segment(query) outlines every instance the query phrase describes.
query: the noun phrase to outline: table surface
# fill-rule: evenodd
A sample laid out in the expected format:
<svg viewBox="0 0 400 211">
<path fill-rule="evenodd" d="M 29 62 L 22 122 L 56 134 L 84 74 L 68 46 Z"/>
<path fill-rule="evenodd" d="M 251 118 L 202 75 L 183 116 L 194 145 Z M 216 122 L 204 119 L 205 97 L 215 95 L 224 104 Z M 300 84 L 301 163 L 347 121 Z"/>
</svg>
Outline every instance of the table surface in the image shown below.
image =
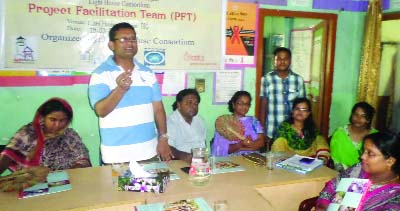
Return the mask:
<svg viewBox="0 0 400 211">
<path fill-rule="evenodd" d="M 268 170 L 264 167 L 256 166 L 240 157 L 233 157 L 232 160 L 247 169 L 244 171 L 212 175 L 211 179 L 208 185 L 199 187 L 191 184 L 188 180 L 188 175 L 181 171 L 180 168 L 188 165 L 181 161 L 173 161 L 168 163 L 171 169 L 177 173 L 180 179 L 169 182 L 165 193 L 158 194 L 152 193 L 144 193 L 117 191 L 113 186 L 111 176 L 111 167 L 107 166 L 67 170 L 69 174 L 72 190 L 46 195 L 23 199 L 18 199 L 16 192 L 8 193 L 0 193 L 0 210 L 10 210 L 14 211 L 23 210 L 133 210 L 134 204 L 139 204 L 161 202 L 169 202 L 182 199 L 202 197 L 212 206 L 216 200 L 228 200 L 229 210 L 265 210 L 273 207 L 272 202 L 275 194 L 270 195 L 272 190 L 285 190 L 287 186 L 289 191 L 295 187 L 307 189 L 308 183 L 318 183 L 318 190 L 327 181 L 337 175 L 337 172 L 323 166 L 305 175 L 280 169 Z M 304 195 L 304 199 L 308 197 Z"/>
</svg>

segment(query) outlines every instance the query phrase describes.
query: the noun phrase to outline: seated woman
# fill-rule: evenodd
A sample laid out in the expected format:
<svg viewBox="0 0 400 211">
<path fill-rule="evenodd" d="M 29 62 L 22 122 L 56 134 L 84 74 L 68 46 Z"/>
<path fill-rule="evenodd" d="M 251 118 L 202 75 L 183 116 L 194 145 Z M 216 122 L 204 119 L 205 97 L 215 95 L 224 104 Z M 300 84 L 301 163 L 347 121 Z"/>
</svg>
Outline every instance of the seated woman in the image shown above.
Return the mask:
<svg viewBox="0 0 400 211">
<path fill-rule="evenodd" d="M 32 122 L 22 127 L 12 138 L 0 155 L 0 174 L 8 168 L 13 171 L 34 166 L 42 166 L 47 167 L 52 170 L 59 170 L 84 167 L 90 167 L 91 165 L 89 158 L 88 150 L 77 133 L 72 129 L 68 127 L 72 120 L 73 116 L 73 112 L 71 106 L 64 100 L 60 98 L 51 98 L 39 107 Z"/>
<path fill-rule="evenodd" d="M 364 150 L 361 156 L 361 162 L 349 168 L 345 171 L 341 173 L 338 177 L 331 180 L 326 184 L 317 201 L 317 210 L 319 211 L 326 210 L 335 197 L 335 190 L 337 185 L 341 178 L 352 178 L 371 179 L 372 184 L 365 196 L 364 202 L 362 206 L 362 210 L 400 210 L 400 181 L 399 177 L 400 173 L 400 136 L 395 137 L 394 135 L 378 132 L 365 136 L 364 141 Z"/>
<path fill-rule="evenodd" d="M 251 98 L 250 94 L 246 91 L 237 91 L 232 97 L 228 103 L 228 110 L 232 113 L 232 117 L 236 118 L 240 123 L 244 131 L 244 134 L 234 140 L 229 139 L 216 131 L 214 136 L 214 140 L 212 146 L 212 155 L 220 157 L 230 155 L 234 155 L 245 154 L 258 151 L 264 146 L 263 133 L 263 129 L 259 121 L 254 117 L 246 115 L 249 110 L 251 103 Z"/>
<path fill-rule="evenodd" d="M 365 102 L 359 102 L 354 105 L 352 109 L 350 118 L 349 119 L 350 123 L 342 127 L 337 128 L 334 132 L 331 139 L 330 144 L 331 154 L 336 170 L 340 171 L 344 170 L 353 165 L 359 162 L 359 158 L 361 154 L 362 150 L 362 138 L 371 133 L 377 132 L 377 130 L 371 127 L 371 123 L 375 112 L 375 109 L 369 104 Z"/>
<path fill-rule="evenodd" d="M 274 137 L 274 141 L 271 147 L 271 151 L 278 152 L 284 152 L 296 154 L 323 159 L 326 163 L 329 159 L 329 147 L 325 139 L 319 132 L 313 120 L 311 108 L 311 103 L 308 99 L 304 98 L 296 98 L 293 102 L 291 116 L 286 120 L 280 124 Z"/>
</svg>

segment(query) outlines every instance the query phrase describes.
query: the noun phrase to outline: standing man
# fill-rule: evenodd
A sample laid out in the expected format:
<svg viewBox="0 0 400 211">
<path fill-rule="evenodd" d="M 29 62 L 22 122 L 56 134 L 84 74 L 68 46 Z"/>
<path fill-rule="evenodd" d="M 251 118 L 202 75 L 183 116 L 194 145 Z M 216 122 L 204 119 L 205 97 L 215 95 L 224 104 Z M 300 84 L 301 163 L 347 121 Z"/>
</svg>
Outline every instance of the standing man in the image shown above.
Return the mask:
<svg viewBox="0 0 400 211">
<path fill-rule="evenodd" d="M 176 100 L 172 105 L 174 112 L 168 117 L 167 122 L 168 131 L 169 137 L 168 141 L 172 149 L 175 158 L 186 161 L 188 163 L 190 163 L 192 158 L 191 151 L 192 148 L 205 147 L 206 133 L 206 129 L 204 121 L 201 117 L 197 115 L 198 111 L 198 106 L 200 102 L 200 97 L 198 93 L 195 89 L 184 89 L 179 92 L 176 96 Z"/>
<path fill-rule="evenodd" d="M 272 71 L 266 74 L 263 79 L 261 85 L 261 90 L 260 95 L 261 99 L 260 114 L 260 119 L 261 123 L 264 127 L 267 138 L 272 139 L 276 129 L 280 123 L 289 117 L 291 110 L 293 100 L 298 97 L 306 97 L 304 82 L 303 78 L 299 75 L 295 73 L 290 69 L 291 59 L 291 52 L 289 48 L 279 47 L 274 51 L 274 60 L 275 70 Z"/>
<path fill-rule="evenodd" d="M 132 160 L 138 161 L 156 158 L 157 154 L 164 160 L 169 161 L 172 157 L 172 153 L 168 143 L 165 111 L 162 103 L 160 90 L 154 74 L 150 69 L 137 62 L 134 58 L 138 50 L 136 32 L 132 25 L 123 22 L 115 25 L 110 29 L 108 46 L 113 54 L 94 71 L 90 79 L 89 90 L 89 94 L 90 104 L 99 118 L 99 122 L 101 141 L 101 154 L 103 163 L 128 162 Z"/>
</svg>

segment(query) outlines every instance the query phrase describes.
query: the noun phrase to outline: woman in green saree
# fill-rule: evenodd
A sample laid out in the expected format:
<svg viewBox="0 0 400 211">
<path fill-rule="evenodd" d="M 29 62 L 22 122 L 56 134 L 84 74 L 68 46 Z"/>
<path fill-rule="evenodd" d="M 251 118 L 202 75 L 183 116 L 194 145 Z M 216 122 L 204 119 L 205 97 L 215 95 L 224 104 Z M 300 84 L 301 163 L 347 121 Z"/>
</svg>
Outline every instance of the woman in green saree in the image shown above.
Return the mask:
<svg viewBox="0 0 400 211">
<path fill-rule="evenodd" d="M 277 152 L 283 152 L 297 154 L 305 156 L 314 157 L 324 160 L 326 164 L 330 157 L 329 150 L 329 146 L 324 137 L 320 133 L 317 128 L 313 120 L 311 109 L 311 102 L 306 98 L 296 98 L 293 102 L 292 111 L 291 116 L 286 120 L 280 124 L 274 137 L 274 141 L 272 145 L 271 150 Z"/>
<path fill-rule="evenodd" d="M 360 162 L 360 156 L 362 152 L 363 139 L 367 134 L 378 132 L 377 130 L 371 127 L 371 123 L 375 112 L 375 109 L 369 104 L 365 102 L 359 102 L 354 105 L 352 109 L 351 115 L 349 119 L 350 123 L 344 126 L 337 128 L 334 132 L 332 136 L 330 144 L 332 160 L 334 161 L 335 169 L 339 171 L 342 171 L 355 164 Z"/>
</svg>

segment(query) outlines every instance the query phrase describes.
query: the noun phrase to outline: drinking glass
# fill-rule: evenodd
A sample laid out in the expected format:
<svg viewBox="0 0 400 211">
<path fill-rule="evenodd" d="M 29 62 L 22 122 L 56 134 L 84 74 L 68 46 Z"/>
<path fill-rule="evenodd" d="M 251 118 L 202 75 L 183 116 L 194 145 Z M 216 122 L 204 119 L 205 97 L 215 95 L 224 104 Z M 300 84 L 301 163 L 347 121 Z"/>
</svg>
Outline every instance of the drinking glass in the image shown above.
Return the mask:
<svg viewBox="0 0 400 211">
<path fill-rule="evenodd" d="M 272 170 L 274 169 L 275 161 L 275 153 L 271 151 L 270 151 L 266 153 L 266 166 L 268 170 Z"/>
<path fill-rule="evenodd" d="M 125 163 L 112 163 L 111 165 L 112 173 L 112 177 L 113 187 L 118 188 L 118 177 L 124 173 L 124 171 L 125 171 L 129 168 L 127 164 Z"/>
<path fill-rule="evenodd" d="M 189 180 L 193 185 L 198 186 L 202 186 L 207 185 L 209 181 L 211 176 L 211 172 L 210 163 L 208 158 L 209 154 L 207 148 L 193 148 L 192 151 L 192 160 L 189 172 Z"/>
</svg>

